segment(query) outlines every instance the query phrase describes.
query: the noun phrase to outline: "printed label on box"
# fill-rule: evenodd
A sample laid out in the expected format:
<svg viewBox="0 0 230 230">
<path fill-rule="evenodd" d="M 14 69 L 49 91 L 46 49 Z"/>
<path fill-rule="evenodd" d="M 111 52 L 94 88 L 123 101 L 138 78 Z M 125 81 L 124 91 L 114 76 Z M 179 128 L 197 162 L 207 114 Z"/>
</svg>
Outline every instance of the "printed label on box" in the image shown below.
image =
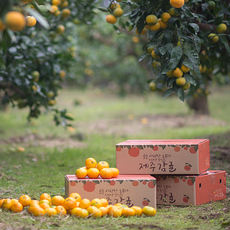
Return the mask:
<svg viewBox="0 0 230 230">
<path fill-rule="evenodd" d="M 120 203 L 125 204 L 130 207 L 135 205 L 142 207 L 149 205 L 156 208 L 156 179 L 149 175 L 120 175 L 116 178 L 110 179 L 79 179 L 74 176 L 76 175 L 66 175 L 65 182 L 65 196 L 68 197 L 72 193 L 76 192 L 80 194 L 82 198 L 87 198 L 91 200 L 95 198 L 106 198 L 110 204 L 115 205 L 113 204 Z"/>
<path fill-rule="evenodd" d="M 157 204 L 180 205 L 186 206 L 193 205 L 198 205 L 206 203 L 213 201 L 221 200 L 226 198 L 226 172 L 218 170 L 210 170 L 197 176 L 179 176 L 181 175 L 173 176 L 169 176 L 159 175 L 155 176 L 157 180 Z"/>
<path fill-rule="evenodd" d="M 121 174 L 198 174 L 208 169 L 210 166 L 209 141 L 205 139 L 206 140 L 167 140 L 163 141 L 147 140 L 131 140 L 120 143 L 116 145 L 116 160 L 117 164 L 116 166 L 119 170 Z"/>
</svg>

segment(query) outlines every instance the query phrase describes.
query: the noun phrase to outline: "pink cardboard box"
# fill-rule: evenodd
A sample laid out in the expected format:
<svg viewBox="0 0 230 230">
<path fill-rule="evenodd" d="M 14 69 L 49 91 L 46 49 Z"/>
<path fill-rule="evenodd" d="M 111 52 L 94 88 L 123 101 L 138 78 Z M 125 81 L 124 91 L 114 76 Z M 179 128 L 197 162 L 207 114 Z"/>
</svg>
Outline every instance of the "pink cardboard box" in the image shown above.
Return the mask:
<svg viewBox="0 0 230 230">
<path fill-rule="evenodd" d="M 79 193 L 82 198 L 87 198 L 91 200 L 95 198 L 106 198 L 110 204 L 115 205 L 113 204 L 120 203 L 125 204 L 130 207 L 134 205 L 142 207 L 149 205 L 156 208 L 156 180 L 153 176 L 149 175 L 120 175 L 116 178 L 108 179 L 100 179 L 102 178 L 94 179 L 85 178 L 83 179 L 79 179 L 74 175 L 66 175 L 65 180 L 65 197 L 67 197 L 72 193 Z"/>
<path fill-rule="evenodd" d="M 204 172 L 199 175 L 191 176 L 186 175 L 186 176 L 179 175 L 175 176 L 169 175 L 171 176 L 159 175 L 156 176 L 157 182 L 157 204 L 178 205 L 188 206 L 191 205 L 198 205 L 207 203 L 213 201 L 221 200 L 226 198 L 226 172 L 218 170 L 211 170 Z"/>
<path fill-rule="evenodd" d="M 119 170 L 121 174 L 199 174 L 207 170 L 210 166 L 210 148 L 208 139 L 175 139 L 171 140 L 129 140 L 116 144 L 116 166 Z"/>
</svg>

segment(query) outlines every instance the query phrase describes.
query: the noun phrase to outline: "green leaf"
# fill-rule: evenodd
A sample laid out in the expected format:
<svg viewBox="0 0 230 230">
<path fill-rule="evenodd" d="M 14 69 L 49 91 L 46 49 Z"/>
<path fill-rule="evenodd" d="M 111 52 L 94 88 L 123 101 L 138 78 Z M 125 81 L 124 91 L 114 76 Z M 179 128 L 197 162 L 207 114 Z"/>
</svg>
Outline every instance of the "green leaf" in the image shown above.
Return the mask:
<svg viewBox="0 0 230 230">
<path fill-rule="evenodd" d="M 0 68 L 5 69 L 6 68 L 4 59 L 1 57 L 0 58 Z"/>
<path fill-rule="evenodd" d="M 179 99 L 184 102 L 184 99 L 185 97 L 183 88 L 180 87 L 177 92 Z"/>
<path fill-rule="evenodd" d="M 139 19 L 137 23 L 137 30 L 140 35 L 145 26 L 144 21 L 145 23 L 146 14 L 148 13 L 143 13 L 141 17 Z"/>
<path fill-rule="evenodd" d="M 205 11 L 208 7 L 208 3 L 207 2 L 202 4 L 201 5 L 202 11 Z"/>
<path fill-rule="evenodd" d="M 30 15 L 34 16 L 39 23 L 46 29 L 48 29 L 46 30 L 50 29 L 50 27 L 47 21 L 41 14 L 34 10 L 29 8 L 28 10 L 27 10 Z"/>
<path fill-rule="evenodd" d="M 201 47 L 201 41 L 199 37 L 195 35 L 193 35 L 196 49 L 196 50 L 199 54 Z"/>
<path fill-rule="evenodd" d="M 178 64 L 182 56 L 182 50 L 180 46 L 175 46 L 177 47 L 174 47 L 171 53 L 171 57 L 169 63 L 169 69 L 175 69 L 173 68 L 177 67 Z"/>
<path fill-rule="evenodd" d="M 187 82 L 192 83 L 190 84 L 196 85 L 197 83 L 193 76 L 192 76 L 189 74 L 184 74 L 184 76 Z"/>
<path fill-rule="evenodd" d="M 161 55 L 165 55 L 167 51 L 167 47 L 165 45 L 163 48 L 162 46 L 159 50 L 159 52 Z"/>
<path fill-rule="evenodd" d="M 173 93 L 175 91 L 171 88 L 167 90 L 166 90 L 163 96 L 163 98 L 167 97 Z"/>
<path fill-rule="evenodd" d="M 99 7 L 97 9 L 103 12 L 109 12 L 107 8 Z"/>
<path fill-rule="evenodd" d="M 169 87 L 173 86 L 172 85 L 176 80 L 176 78 L 169 78 L 167 82 L 167 86 Z"/>
<path fill-rule="evenodd" d="M 195 23 L 189 23 L 188 25 L 194 29 L 195 34 L 199 32 L 199 26 Z"/>
<path fill-rule="evenodd" d="M 228 39 L 227 41 L 226 37 L 222 36 L 219 36 L 220 42 L 223 43 L 229 55 L 230 55 L 230 48 L 228 43 Z"/>
<path fill-rule="evenodd" d="M 150 54 L 149 53 L 145 53 L 141 55 L 140 55 L 138 59 L 138 62 L 140 62 L 144 60 L 145 58 L 150 57 Z"/>
<path fill-rule="evenodd" d="M 222 14 L 218 15 L 215 19 L 215 21 L 216 25 L 217 25 L 221 24 L 224 18 L 224 14 Z"/>
</svg>

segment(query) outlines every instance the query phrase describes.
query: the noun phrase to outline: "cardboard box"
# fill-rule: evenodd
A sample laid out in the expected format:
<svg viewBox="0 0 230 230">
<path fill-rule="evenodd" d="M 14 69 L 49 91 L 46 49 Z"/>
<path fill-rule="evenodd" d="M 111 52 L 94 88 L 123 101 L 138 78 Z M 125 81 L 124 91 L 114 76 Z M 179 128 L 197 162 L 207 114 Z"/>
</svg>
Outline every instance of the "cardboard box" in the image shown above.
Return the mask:
<svg viewBox="0 0 230 230">
<path fill-rule="evenodd" d="M 119 170 L 121 174 L 199 174 L 207 170 L 210 166 L 210 148 L 208 139 L 182 139 L 176 140 L 129 140 L 116 144 L 116 166 Z"/>
<path fill-rule="evenodd" d="M 149 205 L 156 208 L 156 180 L 153 176 L 149 175 L 120 175 L 116 178 L 108 179 L 88 179 L 90 178 L 79 179 L 74 175 L 66 175 L 65 180 L 65 197 L 67 197 L 72 193 L 76 192 L 80 194 L 82 198 L 87 198 L 91 200 L 95 198 L 106 198 L 110 204 L 115 205 L 113 204 L 120 203 L 125 204 L 130 207 L 134 205 L 142 207 Z"/>
<path fill-rule="evenodd" d="M 221 200 L 226 198 L 226 172 L 219 170 L 209 170 L 199 175 L 189 176 L 184 176 L 180 175 L 174 176 L 156 175 L 157 183 L 157 204 L 178 205 L 188 206 L 191 205 L 198 205 L 206 203 L 213 201 Z"/>
</svg>

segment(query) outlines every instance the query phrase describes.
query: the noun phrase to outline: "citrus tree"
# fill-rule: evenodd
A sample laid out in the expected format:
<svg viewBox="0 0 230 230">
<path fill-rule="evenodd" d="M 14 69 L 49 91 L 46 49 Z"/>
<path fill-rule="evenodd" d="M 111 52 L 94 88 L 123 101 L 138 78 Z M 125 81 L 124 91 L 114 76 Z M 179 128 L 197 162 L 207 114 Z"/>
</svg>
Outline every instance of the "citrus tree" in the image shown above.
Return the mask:
<svg viewBox="0 0 230 230">
<path fill-rule="evenodd" d="M 142 52 L 142 44 L 148 40 L 144 38 L 140 38 L 134 33 L 126 32 L 128 33 L 122 33 L 118 36 L 113 32 L 113 28 L 108 24 L 104 24 L 104 16 L 100 11 L 96 10 L 97 15 L 95 16 L 92 24 L 85 26 L 84 24 L 80 23 L 72 35 L 71 38 L 74 48 L 75 47 L 78 60 L 71 69 L 71 75 L 69 74 L 65 81 L 68 85 L 73 85 L 80 88 L 87 87 L 93 87 L 108 88 L 122 96 L 128 93 L 138 93 L 142 94 L 149 91 L 146 82 L 151 74 L 148 72 L 147 65 L 142 61 L 140 65 L 136 64 L 138 59 Z"/>
<path fill-rule="evenodd" d="M 71 116 L 65 109 L 59 110 L 55 107 L 59 90 L 62 82 L 68 72 L 69 68 L 75 64 L 76 60 L 75 50 L 69 38 L 74 27 L 80 22 L 90 24 L 94 16 L 94 9 L 97 1 L 93 0 L 86 1 L 82 0 L 75 1 L 73 0 L 0 0 L 0 87 L 2 103 L 7 104 L 11 103 L 14 106 L 21 108 L 29 107 L 28 119 L 36 118 L 40 115 L 43 108 L 54 112 L 54 121 L 58 124 L 68 125 L 67 120 L 73 120 Z"/>
<path fill-rule="evenodd" d="M 183 101 L 190 98 L 194 98 L 195 103 L 190 101 L 190 106 L 202 113 L 209 113 L 207 105 L 208 86 L 212 83 L 216 83 L 225 84 L 229 82 L 229 66 L 230 54 L 229 39 L 230 9 L 229 0 L 224 1 L 220 0 L 211 1 L 197 0 L 135 0 L 129 1 L 121 0 L 117 1 L 111 0 L 106 8 L 100 8 L 100 10 L 107 13 L 106 20 L 108 23 L 112 24 L 115 30 L 131 31 L 133 30 L 140 36 L 148 36 L 148 40 L 143 47 L 143 54 L 139 57 L 139 61 L 146 60 L 150 69 L 153 73 L 149 83 L 151 90 L 156 91 L 164 91 L 164 97 L 175 94 Z"/>
</svg>

